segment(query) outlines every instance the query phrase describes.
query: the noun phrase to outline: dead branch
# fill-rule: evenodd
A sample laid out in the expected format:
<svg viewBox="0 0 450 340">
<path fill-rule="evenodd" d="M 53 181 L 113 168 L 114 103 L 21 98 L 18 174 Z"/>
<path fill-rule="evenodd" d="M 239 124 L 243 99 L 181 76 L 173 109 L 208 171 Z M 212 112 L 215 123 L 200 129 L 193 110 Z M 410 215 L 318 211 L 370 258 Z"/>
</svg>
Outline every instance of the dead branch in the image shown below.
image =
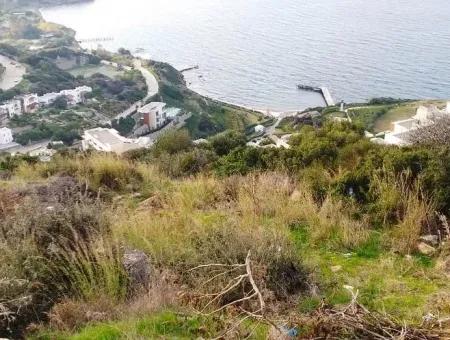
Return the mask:
<svg viewBox="0 0 450 340">
<path fill-rule="evenodd" d="M 248 282 L 252 287 L 251 291 L 246 293 L 242 298 L 236 299 L 204 315 L 210 315 L 218 312 L 228 307 L 257 298 L 259 305 L 258 311 L 245 311 L 247 315 L 255 317 L 262 318 L 265 310 L 265 302 L 260 290 L 257 285 L 253 276 L 251 258 L 251 251 L 249 251 L 246 257 L 245 263 L 241 264 L 223 264 L 217 263 L 201 265 L 198 266 L 189 270 L 190 272 L 202 269 L 215 268 L 223 268 L 223 271 L 215 275 L 201 284 L 200 287 L 203 287 L 219 278 L 227 275 L 239 269 L 245 269 L 245 272 L 230 279 L 227 285 L 218 292 L 200 294 L 200 298 L 211 298 L 211 300 L 204 306 L 200 312 L 202 314 L 211 306 L 218 302 L 222 297 Z"/>
</svg>

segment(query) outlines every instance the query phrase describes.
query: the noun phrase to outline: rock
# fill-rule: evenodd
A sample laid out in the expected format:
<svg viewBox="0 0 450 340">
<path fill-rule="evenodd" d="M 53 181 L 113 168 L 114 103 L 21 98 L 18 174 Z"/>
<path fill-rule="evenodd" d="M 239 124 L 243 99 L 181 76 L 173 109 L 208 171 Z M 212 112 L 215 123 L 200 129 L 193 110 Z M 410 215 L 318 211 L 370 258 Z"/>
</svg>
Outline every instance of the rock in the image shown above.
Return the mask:
<svg viewBox="0 0 450 340">
<path fill-rule="evenodd" d="M 270 340 L 285 340 L 294 339 L 297 337 L 298 333 L 297 329 L 293 328 L 290 329 L 284 326 L 278 327 L 272 326 L 269 331 L 269 333 L 267 339 Z"/>
<path fill-rule="evenodd" d="M 86 319 L 90 321 L 98 322 L 105 321 L 109 318 L 108 317 L 107 313 L 101 312 L 97 312 L 87 311 L 86 314 Z"/>
<path fill-rule="evenodd" d="M 144 252 L 137 250 L 126 250 L 123 256 L 123 264 L 129 278 L 129 290 L 132 294 L 138 291 L 143 289 L 147 289 L 150 283 L 151 269 L 150 262 L 148 256 Z"/>
<path fill-rule="evenodd" d="M 340 265 L 335 265 L 337 266 L 333 266 L 330 268 L 333 273 L 334 273 L 338 272 L 342 270 L 342 266 Z"/>
<path fill-rule="evenodd" d="M 429 245 L 424 242 L 420 242 L 417 246 L 418 251 L 422 254 L 425 255 L 433 255 L 436 251 L 437 250 L 433 247 Z"/>
<path fill-rule="evenodd" d="M 420 240 L 428 244 L 433 246 L 437 246 L 439 244 L 439 240 L 437 235 L 435 235 L 429 234 L 431 235 L 425 235 L 420 237 Z"/>
<path fill-rule="evenodd" d="M 448 256 L 448 257 L 440 259 L 437 263 L 437 268 L 441 269 L 449 279 L 450 277 L 450 256 Z"/>
</svg>

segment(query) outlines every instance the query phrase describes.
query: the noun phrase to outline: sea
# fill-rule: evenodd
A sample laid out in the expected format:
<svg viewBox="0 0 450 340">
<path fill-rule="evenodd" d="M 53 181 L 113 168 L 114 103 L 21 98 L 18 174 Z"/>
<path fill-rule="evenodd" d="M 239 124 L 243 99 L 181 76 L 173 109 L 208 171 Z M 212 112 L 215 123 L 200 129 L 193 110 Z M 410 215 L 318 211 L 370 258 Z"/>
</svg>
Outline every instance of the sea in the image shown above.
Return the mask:
<svg viewBox="0 0 450 340">
<path fill-rule="evenodd" d="M 180 69 L 199 65 L 198 69 L 185 72 L 186 81 L 193 90 L 217 99 L 266 111 L 289 111 L 324 105 L 322 97 L 317 93 L 298 90 L 297 84 L 328 87 L 336 102 L 362 102 L 375 97 L 450 99 L 450 0 L 96 0 L 92 2 L 41 9 L 45 19 L 76 29 L 78 39 L 89 40 L 83 46 L 93 48 L 100 44 L 106 49 L 116 51 L 120 46 L 144 57 L 167 62 Z"/>
</svg>

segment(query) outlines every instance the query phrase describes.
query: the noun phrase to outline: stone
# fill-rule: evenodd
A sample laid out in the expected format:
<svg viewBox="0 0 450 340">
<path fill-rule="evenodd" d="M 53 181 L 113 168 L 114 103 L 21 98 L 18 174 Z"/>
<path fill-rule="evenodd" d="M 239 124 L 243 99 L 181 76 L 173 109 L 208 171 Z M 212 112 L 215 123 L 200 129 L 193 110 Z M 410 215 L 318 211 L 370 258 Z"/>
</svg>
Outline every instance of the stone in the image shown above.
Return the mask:
<svg viewBox="0 0 450 340">
<path fill-rule="evenodd" d="M 297 338 L 298 333 L 297 329 L 293 328 L 290 329 L 285 326 L 282 326 L 278 327 L 272 326 L 269 331 L 269 333 L 267 339 L 270 340 L 286 340 L 293 339 Z"/>
<path fill-rule="evenodd" d="M 144 252 L 137 250 L 131 250 L 127 249 L 123 256 L 123 265 L 127 274 L 129 278 L 129 290 L 132 294 L 142 289 L 146 290 L 150 284 L 151 272 L 151 265 L 148 256 Z"/>
<path fill-rule="evenodd" d="M 436 251 L 437 250 L 433 247 L 424 242 L 420 242 L 417 246 L 418 251 L 422 254 L 425 255 L 433 255 Z"/>
<path fill-rule="evenodd" d="M 439 244 L 439 240 L 437 235 L 435 235 L 429 234 L 431 235 L 425 235 L 420 237 L 420 240 L 428 244 L 433 246 L 437 246 Z"/>
<path fill-rule="evenodd" d="M 334 273 L 338 272 L 342 270 L 342 266 L 340 265 L 335 265 L 337 266 L 333 266 L 330 268 L 333 273 Z"/>
</svg>

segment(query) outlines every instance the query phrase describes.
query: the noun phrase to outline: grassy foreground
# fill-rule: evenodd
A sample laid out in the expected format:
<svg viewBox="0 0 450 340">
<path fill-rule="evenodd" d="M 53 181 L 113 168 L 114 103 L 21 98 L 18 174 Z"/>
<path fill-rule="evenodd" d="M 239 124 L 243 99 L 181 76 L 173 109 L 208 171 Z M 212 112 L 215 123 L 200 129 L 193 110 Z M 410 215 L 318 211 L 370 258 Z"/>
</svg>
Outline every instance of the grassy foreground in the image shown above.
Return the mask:
<svg viewBox="0 0 450 340">
<path fill-rule="evenodd" d="M 326 125 L 316 130 L 307 128 L 291 140 L 291 150 L 256 149 L 245 147 L 245 138 L 235 131 L 212 137 L 206 145 L 194 146 L 185 132 L 173 132 L 162 137 L 151 150 L 137 151 L 121 157 L 105 154 L 59 154 L 49 163 L 40 163 L 33 159 L 1 158 L 2 173 L 0 200 L 0 295 L 2 335 L 40 339 L 66 339 L 213 338 L 220 335 L 232 338 L 277 339 L 276 327 L 294 328 L 299 337 L 308 338 L 331 334 L 338 338 L 360 339 L 375 331 L 374 322 L 368 323 L 361 329 L 333 314 L 336 309 L 367 320 L 373 316 L 399 332 L 404 329 L 409 339 L 428 338 L 449 330 L 445 320 L 450 314 L 449 253 L 447 235 L 449 150 L 445 147 L 399 149 L 370 144 L 362 138 L 362 131 L 351 125 Z M 150 281 L 138 286 L 123 264 L 124 255 L 129 249 L 144 252 L 150 267 Z M 421 237 L 436 235 L 437 243 L 424 247 Z M 256 296 L 255 285 L 264 303 Z"/>
</svg>

